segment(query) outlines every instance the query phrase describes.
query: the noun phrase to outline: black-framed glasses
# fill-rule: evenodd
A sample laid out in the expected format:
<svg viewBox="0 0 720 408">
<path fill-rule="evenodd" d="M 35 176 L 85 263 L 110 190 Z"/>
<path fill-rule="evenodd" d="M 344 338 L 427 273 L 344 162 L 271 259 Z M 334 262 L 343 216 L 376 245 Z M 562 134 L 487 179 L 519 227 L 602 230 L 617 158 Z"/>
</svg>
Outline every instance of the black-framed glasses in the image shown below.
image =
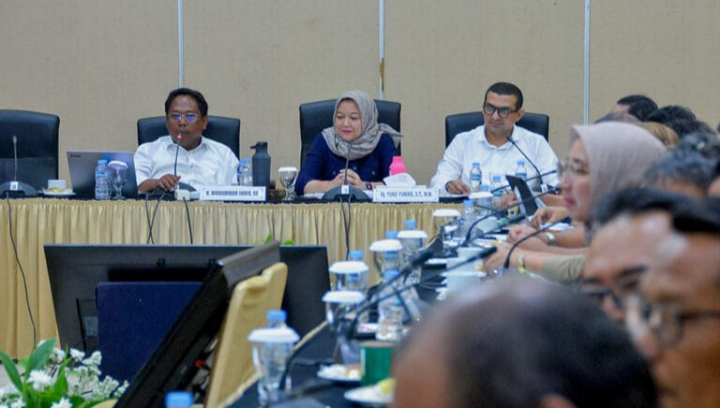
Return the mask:
<svg viewBox="0 0 720 408">
<path fill-rule="evenodd" d="M 605 299 L 609 296 L 613 302 L 613 305 L 619 310 L 624 310 L 624 303 L 623 299 L 624 297 L 611 288 L 604 288 L 599 287 L 587 288 L 582 288 L 581 286 L 580 292 L 589 298 L 599 306 L 601 306 Z"/>
<path fill-rule="evenodd" d="M 519 111 L 516 109 L 512 109 L 508 107 L 498 108 L 486 102 L 483 106 L 483 110 L 486 115 L 491 116 L 497 111 L 498 115 L 502 118 L 506 118 L 510 114 Z"/>
<path fill-rule="evenodd" d="M 565 160 L 566 161 L 558 161 L 557 166 L 557 175 L 559 180 L 566 174 L 571 177 L 581 176 L 585 176 L 589 174 L 589 170 L 586 165 Z"/>
<path fill-rule="evenodd" d="M 627 298 L 626 307 L 626 324 L 631 333 L 638 335 L 650 330 L 659 345 L 666 347 L 672 347 L 678 344 L 682 338 L 686 322 L 710 319 L 720 319 L 720 311 L 703 310 L 683 311 L 673 305 L 664 304 L 650 305 L 639 293 Z"/>
<path fill-rule="evenodd" d="M 187 123 L 192 123 L 196 121 L 198 119 L 199 115 L 195 113 L 172 113 L 167 115 L 169 119 L 170 119 L 175 122 L 180 122 L 183 118 L 185 119 Z"/>
</svg>

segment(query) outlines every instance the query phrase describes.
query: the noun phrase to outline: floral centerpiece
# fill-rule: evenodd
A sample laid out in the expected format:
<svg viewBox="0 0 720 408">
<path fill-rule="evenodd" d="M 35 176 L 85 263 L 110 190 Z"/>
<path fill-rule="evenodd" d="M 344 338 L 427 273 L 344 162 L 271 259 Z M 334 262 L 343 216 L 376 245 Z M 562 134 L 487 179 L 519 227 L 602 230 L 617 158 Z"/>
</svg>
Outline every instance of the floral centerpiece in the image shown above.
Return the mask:
<svg viewBox="0 0 720 408">
<path fill-rule="evenodd" d="M 96 351 L 86 358 L 85 353 L 74 349 L 67 352 L 55 347 L 55 338 L 40 343 L 27 359 L 20 360 L 19 364 L 24 371 L 20 373 L 8 355 L 0 350 L 0 358 L 11 383 L 0 390 L 0 408 L 89 408 L 109 399 L 119 397 L 129 385 L 126 381 L 121 385 L 109 375 L 100 380 L 101 353 Z"/>
</svg>

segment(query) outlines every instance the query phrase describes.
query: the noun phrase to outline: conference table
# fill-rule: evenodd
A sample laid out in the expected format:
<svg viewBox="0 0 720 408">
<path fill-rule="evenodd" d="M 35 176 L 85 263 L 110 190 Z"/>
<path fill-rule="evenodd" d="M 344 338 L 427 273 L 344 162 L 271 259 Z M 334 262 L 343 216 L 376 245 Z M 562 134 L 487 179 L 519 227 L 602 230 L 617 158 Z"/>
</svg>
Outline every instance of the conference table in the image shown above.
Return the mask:
<svg viewBox="0 0 720 408">
<path fill-rule="evenodd" d="M 7 199 L 0 206 L 0 219 L 4 220 L 0 230 L 0 348 L 14 358 L 27 356 L 33 347 L 33 330 L 26 302 L 26 293 L 39 340 L 58 336 L 43 246 L 48 243 L 83 244 L 146 244 L 150 237 L 149 219 L 153 217 L 152 240 L 155 244 L 190 245 L 252 245 L 264 242 L 268 237 L 281 242 L 290 240 L 296 245 L 327 245 L 329 263 L 344 259 L 346 249 L 344 219 L 350 222 L 348 238 L 350 248 L 363 250 L 366 264 L 372 265 L 372 256 L 368 250 L 370 243 L 384 238 L 386 230 L 401 230 L 406 219 L 415 219 L 419 228 L 433 236 L 432 212 L 438 208 L 461 208 L 457 203 L 380 204 L 368 203 L 347 203 L 306 201 L 287 203 L 233 203 L 202 201 L 184 202 L 141 200 L 104 201 L 52 198 Z M 16 244 L 20 266 L 16 260 L 11 234 Z M 371 267 L 371 282 L 378 278 Z"/>
</svg>

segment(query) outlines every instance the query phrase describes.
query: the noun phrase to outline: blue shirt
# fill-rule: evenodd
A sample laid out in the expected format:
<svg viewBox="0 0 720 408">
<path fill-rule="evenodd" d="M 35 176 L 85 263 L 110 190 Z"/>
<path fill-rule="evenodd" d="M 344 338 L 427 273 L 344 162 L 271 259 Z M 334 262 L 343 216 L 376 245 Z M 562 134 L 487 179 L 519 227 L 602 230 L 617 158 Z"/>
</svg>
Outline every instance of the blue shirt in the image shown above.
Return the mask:
<svg viewBox="0 0 720 408">
<path fill-rule="evenodd" d="M 295 191 L 300 195 L 304 194 L 304 189 L 307 183 L 314 180 L 327 181 L 334 179 L 340 171 L 345 169 L 346 158 L 333 154 L 321 133 L 317 134 L 311 150 L 308 154 L 298 176 L 295 186 Z M 357 173 L 363 181 L 370 182 L 382 181 L 385 177 L 389 176 L 389 169 L 393 156 L 399 155 L 391 137 L 386 134 L 382 134 L 379 142 L 375 149 L 368 155 L 359 159 L 350 161 L 348 167 Z"/>
</svg>

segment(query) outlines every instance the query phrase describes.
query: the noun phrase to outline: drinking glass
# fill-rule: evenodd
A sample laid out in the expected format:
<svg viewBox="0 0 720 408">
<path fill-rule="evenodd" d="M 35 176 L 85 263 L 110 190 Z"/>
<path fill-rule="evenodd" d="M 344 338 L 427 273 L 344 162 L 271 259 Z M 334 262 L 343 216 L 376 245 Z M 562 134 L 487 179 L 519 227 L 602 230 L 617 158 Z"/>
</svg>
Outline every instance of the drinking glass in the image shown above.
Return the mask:
<svg viewBox="0 0 720 408">
<path fill-rule="evenodd" d="M 285 194 L 284 201 L 290 201 L 295 198 L 294 187 L 298 172 L 297 168 L 293 167 L 282 167 L 278 169 L 279 177 L 281 183 L 285 189 Z"/>
<path fill-rule="evenodd" d="M 458 229 L 460 214 L 458 210 L 454 209 L 438 209 L 433 212 L 433 219 L 437 234 L 441 237 L 443 245 L 443 251 L 444 255 L 451 255 L 454 244 L 456 244 L 453 240 L 454 233 Z"/>
<path fill-rule="evenodd" d="M 114 188 L 115 192 L 113 199 L 116 200 L 121 200 L 125 199 L 122 194 L 122 189 L 126 183 L 127 171 L 128 167 L 126 163 L 119 161 L 112 161 L 108 164 L 110 180 L 110 185 Z"/>
</svg>

